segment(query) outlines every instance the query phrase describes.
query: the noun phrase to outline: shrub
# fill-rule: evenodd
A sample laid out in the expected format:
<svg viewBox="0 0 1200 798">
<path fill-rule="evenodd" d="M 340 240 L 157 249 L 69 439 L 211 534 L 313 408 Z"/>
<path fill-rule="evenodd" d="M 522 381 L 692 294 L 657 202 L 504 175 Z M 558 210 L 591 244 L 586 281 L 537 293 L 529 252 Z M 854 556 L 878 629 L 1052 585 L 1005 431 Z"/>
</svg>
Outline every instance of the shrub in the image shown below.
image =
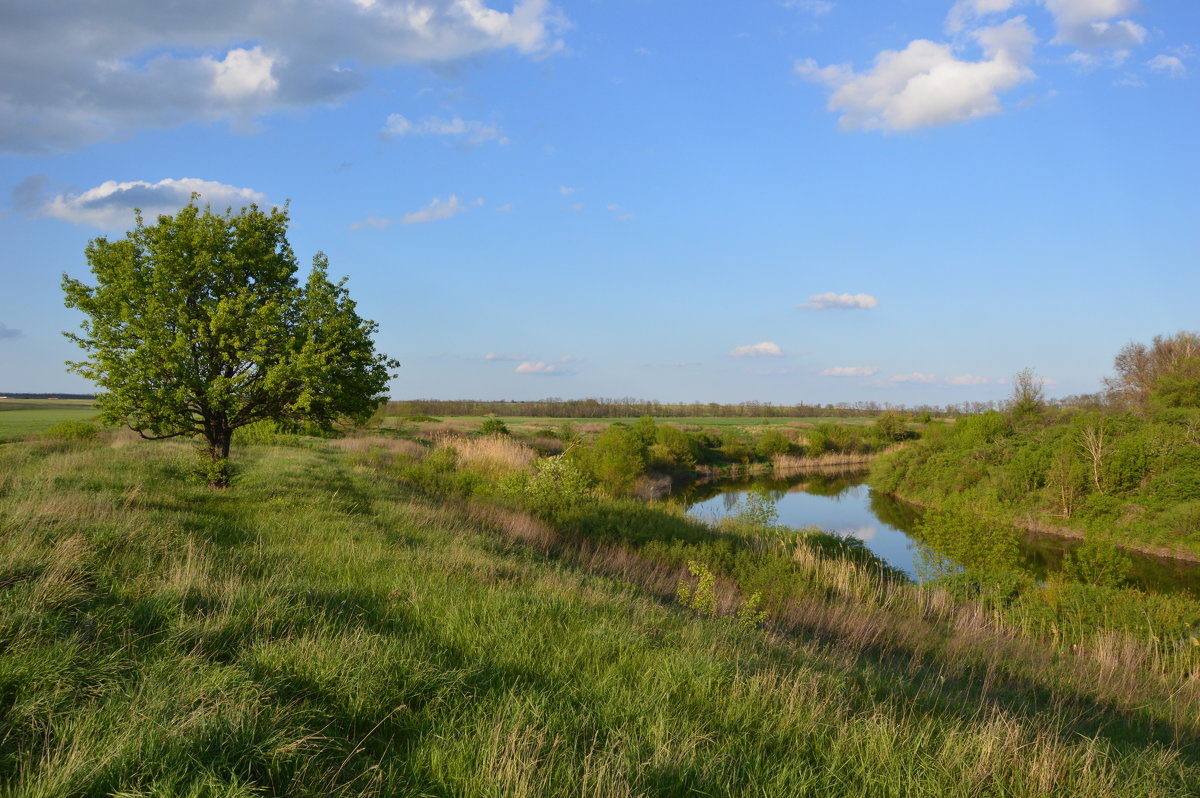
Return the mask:
<svg viewBox="0 0 1200 798">
<path fill-rule="evenodd" d="M 94 441 L 98 434 L 98 428 L 90 422 L 75 420 L 67 420 L 56 423 L 45 430 L 42 434 L 45 438 L 64 441 Z"/>
<path fill-rule="evenodd" d="M 757 449 L 760 456 L 767 459 L 777 455 L 785 455 L 791 452 L 792 444 L 781 432 L 772 429 L 763 433 L 758 442 Z"/>
<path fill-rule="evenodd" d="M 1065 578 L 1078 583 L 1111 587 L 1118 587 L 1126 581 L 1133 561 L 1113 544 L 1094 540 L 1087 540 L 1078 547 L 1066 554 L 1064 558 L 1062 572 Z"/>
<path fill-rule="evenodd" d="M 480 429 L 480 433 L 484 435 L 510 435 L 509 430 L 503 421 L 494 414 L 489 414 L 482 423 Z"/>
</svg>

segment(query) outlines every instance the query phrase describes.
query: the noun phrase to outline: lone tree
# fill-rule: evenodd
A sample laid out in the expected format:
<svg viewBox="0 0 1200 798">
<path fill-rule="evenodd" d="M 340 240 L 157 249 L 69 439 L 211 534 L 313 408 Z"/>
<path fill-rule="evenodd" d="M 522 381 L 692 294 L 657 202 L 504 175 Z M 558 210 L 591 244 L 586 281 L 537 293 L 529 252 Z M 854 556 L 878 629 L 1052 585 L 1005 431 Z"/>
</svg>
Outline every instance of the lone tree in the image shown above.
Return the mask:
<svg viewBox="0 0 1200 798">
<path fill-rule="evenodd" d="M 83 311 L 82 334 L 65 333 L 89 353 L 87 359 L 66 365 L 103 388 L 96 402 L 105 421 L 124 424 L 149 440 L 202 435 L 211 464 L 204 468 L 210 488 L 229 486 L 228 456 L 234 430 L 264 420 L 291 423 L 310 422 L 328 430 L 337 419 L 366 420 L 378 405 L 396 362 L 374 350 L 376 323 L 359 317 L 342 281 L 333 284 L 327 277 L 327 257 L 318 253 L 305 285 L 296 280 L 297 264 L 286 237 L 287 209 L 262 210 L 253 205 L 236 213 L 214 214 L 208 206 L 201 210 L 193 200 L 174 216 L 161 215 L 156 224 L 146 225 L 138 211 L 135 229 L 116 242 L 103 237 L 90 241 L 85 254 L 98 284 L 94 288 L 63 274 L 66 305 Z"/>
</svg>

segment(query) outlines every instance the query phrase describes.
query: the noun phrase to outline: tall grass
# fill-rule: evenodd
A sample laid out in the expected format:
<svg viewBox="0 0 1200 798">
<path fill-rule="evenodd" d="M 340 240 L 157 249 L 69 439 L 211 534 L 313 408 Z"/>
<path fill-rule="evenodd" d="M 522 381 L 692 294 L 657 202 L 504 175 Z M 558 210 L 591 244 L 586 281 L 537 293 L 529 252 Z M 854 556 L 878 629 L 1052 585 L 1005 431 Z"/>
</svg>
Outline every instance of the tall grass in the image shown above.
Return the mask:
<svg viewBox="0 0 1200 798">
<path fill-rule="evenodd" d="M 239 485 L 220 494 L 185 480 L 191 453 L 187 444 L 39 442 L 0 447 L 0 796 L 278 796 L 1001 795 L 1193 795 L 1200 785 L 1195 676 L 1116 635 L 1075 650 L 1050 647 L 943 593 L 897 585 L 851 561 L 833 561 L 799 548 L 791 555 L 807 586 L 773 612 L 765 632 L 695 616 L 672 599 L 687 569 L 614 538 L 606 541 L 561 530 L 512 507 L 425 499 L 408 488 L 391 462 L 326 444 L 321 447 L 243 447 Z M 720 581 L 721 616 L 739 605 L 741 585 Z"/>
</svg>

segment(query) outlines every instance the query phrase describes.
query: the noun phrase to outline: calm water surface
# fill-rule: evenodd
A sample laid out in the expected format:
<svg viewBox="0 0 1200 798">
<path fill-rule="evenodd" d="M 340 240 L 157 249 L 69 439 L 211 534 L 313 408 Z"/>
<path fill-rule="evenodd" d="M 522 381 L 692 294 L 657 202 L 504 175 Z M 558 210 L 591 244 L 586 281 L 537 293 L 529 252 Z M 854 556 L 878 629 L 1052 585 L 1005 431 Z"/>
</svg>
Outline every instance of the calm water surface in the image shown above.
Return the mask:
<svg viewBox="0 0 1200 798">
<path fill-rule="evenodd" d="M 750 492 L 764 493 L 775 502 L 780 524 L 795 528 L 816 527 L 843 536 L 860 538 L 881 560 L 917 579 L 921 544 L 916 533 L 920 512 L 917 508 L 873 491 L 865 484 L 866 472 L 838 474 L 811 474 L 791 479 L 763 477 L 689 485 L 676 492 L 675 497 L 686 504 L 690 515 L 703 519 L 716 519 L 736 512 L 743 498 Z M 1129 553 L 1134 563 L 1129 577 L 1135 585 L 1148 589 L 1167 592 L 1186 591 L 1200 596 L 1200 568 L 1192 564 Z M 1043 535 L 1022 532 L 1022 566 L 1039 579 L 1061 569 L 1064 554 L 1076 546 L 1076 542 Z"/>
</svg>

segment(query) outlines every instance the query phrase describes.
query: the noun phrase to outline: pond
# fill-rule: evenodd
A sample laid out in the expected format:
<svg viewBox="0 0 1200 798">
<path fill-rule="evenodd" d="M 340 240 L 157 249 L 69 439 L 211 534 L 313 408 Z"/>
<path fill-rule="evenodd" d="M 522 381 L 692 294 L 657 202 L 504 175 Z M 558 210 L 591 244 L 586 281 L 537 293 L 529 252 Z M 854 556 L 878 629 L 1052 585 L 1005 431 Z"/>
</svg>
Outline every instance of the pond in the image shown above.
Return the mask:
<svg viewBox="0 0 1200 798">
<path fill-rule="evenodd" d="M 686 505 L 691 516 L 710 521 L 736 512 L 745 496 L 752 491 L 765 495 L 774 501 L 780 524 L 795 528 L 816 527 L 841 536 L 860 538 L 876 556 L 913 578 L 919 578 L 918 566 L 922 544 L 916 536 L 921 513 L 916 507 L 872 490 L 866 483 L 866 471 L 835 473 L 812 473 L 788 479 L 770 476 L 696 483 L 677 489 L 671 496 Z M 1194 564 L 1129 552 L 1133 565 L 1129 575 L 1131 584 L 1158 592 L 1188 592 L 1200 597 L 1200 568 Z M 1021 566 L 1040 580 L 1061 569 L 1064 555 L 1078 545 L 1077 541 L 1033 533 L 1020 532 Z"/>
</svg>

